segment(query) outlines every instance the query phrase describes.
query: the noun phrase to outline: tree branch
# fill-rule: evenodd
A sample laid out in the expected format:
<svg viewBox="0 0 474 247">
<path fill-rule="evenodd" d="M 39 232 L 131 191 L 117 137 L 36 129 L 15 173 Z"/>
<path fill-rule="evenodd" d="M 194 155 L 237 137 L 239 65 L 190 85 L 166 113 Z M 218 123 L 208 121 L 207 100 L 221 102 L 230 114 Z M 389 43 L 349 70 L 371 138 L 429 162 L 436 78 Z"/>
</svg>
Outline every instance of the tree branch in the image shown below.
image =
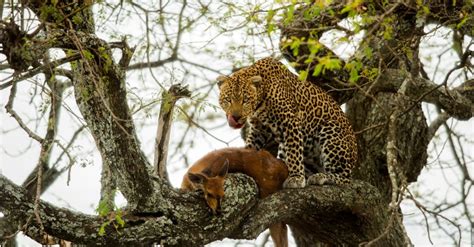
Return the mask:
<svg viewBox="0 0 474 247">
<path fill-rule="evenodd" d="M 161 243 L 170 246 L 193 246 L 200 243 L 204 244 L 228 236 L 232 232 L 237 230 L 238 224 L 234 224 L 243 220 L 244 216 L 255 202 L 257 195 L 256 187 L 249 177 L 242 175 L 230 178 L 226 183 L 226 200 L 223 204 L 224 209 L 220 217 L 213 216 L 209 211 L 203 199 L 195 193 L 181 194 L 169 187 L 164 188 L 169 205 L 173 210 L 166 214 L 151 210 L 136 215 L 130 214 L 123 216 L 125 227 L 116 229 L 112 226 L 106 228 L 106 233 L 101 237 L 98 233 L 101 225 L 108 220 L 97 216 L 87 215 L 51 205 L 52 204 L 40 200 L 38 209 L 45 232 L 50 235 L 76 243 L 93 245 L 102 244 L 107 245 L 118 244 L 122 245 L 137 243 L 138 238 L 142 244 Z M 34 198 L 27 193 L 24 189 L 14 184 L 2 175 L 0 175 L 0 195 L 3 199 L 0 203 L 0 210 L 7 216 L 19 221 L 25 222 L 32 214 L 34 207 Z M 38 223 L 32 220 L 29 225 L 23 230 L 27 235 L 40 242 L 43 236 L 40 232 Z M 154 197 L 153 193 L 148 196 Z M 203 229 L 202 225 L 207 225 Z"/>
<path fill-rule="evenodd" d="M 181 98 L 186 97 L 190 97 L 191 93 L 186 86 L 182 86 L 181 84 L 177 84 L 171 86 L 168 91 L 162 93 L 162 102 L 160 108 L 156 138 L 155 139 L 154 171 L 155 175 L 160 177 L 169 182 L 166 165 L 168 150 L 169 139 L 171 130 L 172 116 L 176 102 Z"/>
<path fill-rule="evenodd" d="M 147 68 L 153 68 L 162 66 L 165 64 L 176 61 L 177 59 L 177 57 L 176 56 L 172 56 L 165 59 L 152 62 L 150 62 L 136 63 L 128 66 L 127 69 L 128 70 L 133 70 Z"/>
<path fill-rule="evenodd" d="M 255 183 L 248 177 L 242 174 L 231 174 L 225 182 L 226 196 L 224 200 L 222 214 L 217 216 L 211 215 L 202 197 L 195 192 L 182 194 L 162 184 L 162 189 L 166 195 L 166 202 L 174 210 L 164 213 L 149 208 L 148 213 L 128 214 L 124 216 L 125 224 L 123 228 L 115 229 L 111 225 L 104 236 L 98 236 L 98 230 L 105 219 L 95 216 L 87 215 L 56 207 L 46 202 L 40 201 L 39 212 L 47 234 L 81 244 L 119 244 L 136 243 L 137 238 L 143 243 L 159 243 L 171 246 L 194 246 L 211 242 L 226 237 L 252 239 L 273 223 L 283 221 L 299 229 L 303 227 L 314 234 L 315 238 L 323 242 L 335 241 L 341 244 L 352 244 L 367 241 L 379 235 L 386 223 L 381 216 L 386 214 L 381 196 L 376 188 L 364 182 L 357 181 L 345 186 L 312 186 L 302 189 L 281 191 L 255 204 L 257 195 Z M 5 199 L 0 202 L 0 209 L 11 217 L 24 219 L 30 216 L 34 206 L 33 199 L 22 189 L 0 175 L 0 197 Z M 39 238 L 37 222 L 32 222 L 25 230 L 26 234 L 35 239 Z M 388 234 L 381 242 L 396 247 L 398 239 Z"/>
<path fill-rule="evenodd" d="M 406 92 L 407 95 L 414 100 L 414 104 L 421 102 L 425 102 L 435 104 L 451 116 L 460 120 L 468 120 L 474 116 L 474 80 L 468 80 L 457 87 L 448 89 L 441 84 L 438 85 L 431 81 L 420 77 L 415 77 L 409 85 Z M 390 69 L 384 72 L 376 83 L 373 89 L 374 91 L 385 91 L 394 92 L 398 90 L 407 76 L 403 71 Z M 411 110 L 409 108 L 404 111 Z"/>
<path fill-rule="evenodd" d="M 435 120 L 433 120 L 429 126 L 428 135 L 428 140 L 431 140 L 435 135 L 440 126 L 444 124 L 450 117 L 450 115 L 445 112 L 441 112 L 437 117 Z"/>
</svg>

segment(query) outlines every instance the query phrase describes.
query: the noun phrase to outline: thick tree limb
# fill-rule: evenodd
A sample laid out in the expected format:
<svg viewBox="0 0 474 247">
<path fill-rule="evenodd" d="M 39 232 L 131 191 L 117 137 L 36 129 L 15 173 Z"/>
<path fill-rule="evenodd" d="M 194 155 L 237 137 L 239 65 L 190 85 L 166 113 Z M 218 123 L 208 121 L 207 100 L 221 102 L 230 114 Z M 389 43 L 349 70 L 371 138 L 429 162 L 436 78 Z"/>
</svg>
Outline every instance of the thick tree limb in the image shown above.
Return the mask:
<svg viewBox="0 0 474 247">
<path fill-rule="evenodd" d="M 165 186 L 161 188 L 168 194 L 166 200 L 172 204 L 173 210 L 165 213 L 150 211 L 136 215 L 129 214 L 124 217 L 126 227 L 115 230 L 112 226 L 107 228 L 105 236 L 98 236 L 98 230 L 105 220 L 96 216 L 86 215 L 57 207 L 45 202 L 40 203 L 40 215 L 47 234 L 76 243 L 89 244 L 119 244 L 136 243 L 138 238 L 143 243 L 161 243 L 170 246 L 194 246 L 207 243 L 227 237 L 253 239 L 273 222 L 283 221 L 300 229 L 304 226 L 313 233 L 314 238 L 324 242 L 336 242 L 342 244 L 352 244 L 367 241 L 378 236 L 384 228 L 384 205 L 377 189 L 363 182 L 355 181 L 349 186 L 313 186 L 296 190 L 283 190 L 255 204 L 257 193 L 254 182 L 244 174 L 230 175 L 226 183 L 226 197 L 223 202 L 223 214 L 218 216 L 212 216 L 202 198 L 195 193 L 181 194 Z M 0 197 L 6 199 L 0 202 L 0 209 L 11 217 L 23 220 L 31 215 L 34 206 L 33 199 L 22 189 L 0 175 Z M 38 225 L 33 220 L 24 232 L 35 239 L 42 237 L 38 233 Z M 398 245 L 398 239 L 388 236 L 380 242 L 394 246 Z"/>
<path fill-rule="evenodd" d="M 223 205 L 225 209 L 221 217 L 215 217 L 211 215 L 202 197 L 197 197 L 195 193 L 183 195 L 168 187 L 165 190 L 172 205 L 167 205 L 174 209 L 167 214 L 151 210 L 146 213 L 140 213 L 141 216 L 133 215 L 124 216 L 125 224 L 124 228 L 115 229 L 111 226 L 107 228 L 105 236 L 99 236 L 98 232 L 100 227 L 107 219 L 79 213 L 66 209 L 56 207 L 46 202 L 40 202 L 39 209 L 45 232 L 56 237 L 78 243 L 94 245 L 101 244 L 136 244 L 138 240 L 141 244 L 162 243 L 172 246 L 194 246 L 199 243 L 205 243 L 226 237 L 239 226 L 234 223 L 242 221 L 250 206 L 254 205 L 257 193 L 255 184 L 247 177 L 242 175 L 229 179 L 227 186 L 226 200 Z M 26 193 L 24 189 L 15 185 L 0 174 L 0 197 L 4 199 L 0 203 L 0 210 L 10 217 L 23 222 L 32 215 L 34 207 L 34 198 Z M 22 230 L 29 236 L 39 241 L 43 237 L 39 232 L 38 222 L 31 221 L 27 228 Z M 201 225 L 207 225 L 204 229 Z M 161 208 L 157 204 L 156 208 Z"/>
<path fill-rule="evenodd" d="M 124 195 L 132 208 L 140 206 L 144 206 L 148 196 L 153 190 L 147 168 L 148 162 L 140 147 L 126 98 L 126 90 L 124 78 L 120 71 L 114 71 L 112 68 L 107 75 L 100 76 L 96 76 L 93 68 L 87 65 L 87 61 L 79 63 L 75 72 L 75 79 L 74 84 L 76 100 L 80 110 L 90 129 L 103 159 L 103 166 L 109 166 L 116 181 L 118 187 Z"/>
<path fill-rule="evenodd" d="M 241 238 L 248 238 L 248 234 L 260 231 L 266 227 L 272 222 L 282 221 L 289 224 L 300 231 L 311 232 L 312 237 L 317 241 L 339 245 L 347 244 L 352 245 L 370 240 L 381 234 L 384 224 L 385 206 L 377 189 L 363 182 L 355 181 L 352 185 L 342 186 L 311 186 L 301 190 L 285 190 L 272 195 L 269 200 L 264 200 L 257 204 L 247 217 L 247 221 L 242 226 L 242 231 L 234 237 Z M 397 246 L 397 238 L 388 237 L 381 242 L 388 246 Z"/>
</svg>

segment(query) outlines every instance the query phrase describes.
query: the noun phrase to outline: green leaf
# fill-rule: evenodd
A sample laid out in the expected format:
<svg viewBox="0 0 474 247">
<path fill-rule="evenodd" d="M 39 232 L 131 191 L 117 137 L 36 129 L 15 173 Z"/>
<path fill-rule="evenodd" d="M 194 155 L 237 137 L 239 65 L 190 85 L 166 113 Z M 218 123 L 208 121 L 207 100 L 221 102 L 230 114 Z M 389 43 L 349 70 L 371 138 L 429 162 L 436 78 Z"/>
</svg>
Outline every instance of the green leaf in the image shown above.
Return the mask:
<svg viewBox="0 0 474 247">
<path fill-rule="evenodd" d="M 105 234 L 105 227 L 106 227 L 111 223 L 109 222 L 104 222 L 100 227 L 98 233 L 99 236 L 104 236 Z"/>
<path fill-rule="evenodd" d="M 357 70 L 355 69 L 351 69 L 350 72 L 350 76 L 349 81 L 350 83 L 354 83 L 359 79 L 359 75 Z"/>
<path fill-rule="evenodd" d="M 106 216 L 112 209 L 110 209 L 106 200 L 101 200 L 99 203 L 98 207 L 96 208 L 96 212 L 102 217 Z"/>
<path fill-rule="evenodd" d="M 470 15 L 465 15 L 463 19 L 456 25 L 456 29 L 460 29 L 467 21 L 469 19 L 468 16 Z"/>
<path fill-rule="evenodd" d="M 310 52 L 310 56 L 315 55 L 322 47 L 322 45 L 316 39 L 310 38 L 307 43 L 308 48 Z"/>
<path fill-rule="evenodd" d="M 329 55 L 327 56 L 320 58 L 318 58 L 318 65 L 321 65 L 322 68 L 320 69 L 319 69 L 317 65 L 315 69 L 316 74 L 319 74 L 321 71 L 321 69 L 324 74 L 326 70 L 334 70 L 341 69 L 341 61 L 337 58 L 333 58 Z M 316 69 L 318 70 L 316 73 Z"/>
<path fill-rule="evenodd" d="M 77 14 L 72 17 L 72 22 L 77 25 L 79 25 L 83 23 L 83 20 L 79 14 Z"/>
<path fill-rule="evenodd" d="M 291 38 L 292 42 L 290 43 L 290 47 L 292 51 L 294 56 L 297 56 L 299 52 L 299 48 L 301 44 L 302 40 L 299 39 L 295 37 L 293 37 Z"/>
<path fill-rule="evenodd" d="M 82 52 L 84 56 L 87 60 L 91 60 L 95 57 L 94 56 L 89 50 L 82 50 Z"/>
<path fill-rule="evenodd" d="M 277 29 L 275 29 L 276 25 L 272 23 L 271 23 L 267 25 L 267 33 L 270 34 L 275 30 Z"/>
<path fill-rule="evenodd" d="M 271 9 L 267 12 L 266 21 L 268 22 L 272 22 L 274 16 L 276 12 L 274 11 L 276 10 Z"/>
<path fill-rule="evenodd" d="M 336 70 L 341 68 L 341 61 L 339 59 L 335 59 L 331 58 L 332 59 L 328 59 L 326 64 L 325 67 L 326 69 L 331 70 Z"/>
<path fill-rule="evenodd" d="M 108 201 L 110 201 L 110 198 L 115 198 L 115 194 L 116 192 L 114 189 L 108 197 L 107 196 L 102 199 L 95 210 L 99 215 L 99 216 L 104 217 L 112 211 L 114 206 L 112 204 L 112 208 L 110 208 Z"/>
<path fill-rule="evenodd" d="M 267 25 L 267 33 L 272 33 L 275 29 L 276 31 L 276 26 L 273 20 L 274 17 L 276 12 L 272 9 L 270 9 L 267 13 L 266 19 Z"/>
<path fill-rule="evenodd" d="M 119 226 L 123 228 L 125 226 L 125 222 L 122 218 L 122 211 L 118 211 L 116 215 L 115 216 L 115 220 L 119 225 Z"/>
<path fill-rule="evenodd" d="M 351 17 L 356 15 L 357 14 L 357 10 L 360 5 L 365 1 L 361 0 L 352 0 L 354 1 L 350 1 L 350 3 L 345 6 L 340 12 L 341 14 L 348 13 L 349 16 Z"/>
<path fill-rule="evenodd" d="M 368 46 L 366 46 L 363 50 L 363 52 L 365 56 L 365 58 L 370 59 L 372 58 L 373 52 L 372 48 Z"/>
<path fill-rule="evenodd" d="M 323 68 L 323 65 L 321 64 L 317 64 L 314 70 L 312 75 L 314 76 L 318 76 L 321 72 Z"/>
<path fill-rule="evenodd" d="M 287 25 L 293 21 L 294 17 L 294 6 L 295 8 L 294 4 L 290 4 L 292 5 L 289 5 L 288 10 L 287 8 L 286 16 L 283 23 L 285 24 L 283 25 Z"/>
<path fill-rule="evenodd" d="M 357 60 L 353 60 L 345 64 L 345 70 L 349 71 L 350 76 L 349 81 L 351 83 L 355 83 L 359 78 L 359 71 L 361 70 L 362 66 L 362 62 L 361 62 Z"/>
<path fill-rule="evenodd" d="M 373 68 L 369 69 L 364 69 L 362 73 L 362 74 L 370 80 L 372 80 L 376 78 L 379 73 L 379 72 L 378 68 Z"/>
<path fill-rule="evenodd" d="M 302 71 L 300 71 L 299 74 L 299 79 L 304 81 L 306 80 L 308 75 L 308 71 L 304 70 Z"/>
</svg>

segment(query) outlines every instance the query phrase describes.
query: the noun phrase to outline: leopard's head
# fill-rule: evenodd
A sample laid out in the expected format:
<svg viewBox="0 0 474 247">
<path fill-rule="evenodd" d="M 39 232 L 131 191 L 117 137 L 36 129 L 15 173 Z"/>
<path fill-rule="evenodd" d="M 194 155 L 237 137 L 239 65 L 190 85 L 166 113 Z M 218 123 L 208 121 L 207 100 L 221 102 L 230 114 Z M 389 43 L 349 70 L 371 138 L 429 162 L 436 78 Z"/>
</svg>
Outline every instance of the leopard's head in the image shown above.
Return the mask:
<svg viewBox="0 0 474 247">
<path fill-rule="evenodd" d="M 261 76 L 249 76 L 238 73 L 235 73 L 230 76 L 219 76 L 217 80 L 220 91 L 219 102 L 221 107 L 225 112 L 229 126 L 238 129 L 244 126 L 248 117 L 252 115 L 258 105 L 258 93 L 257 89 L 262 81 Z"/>
</svg>

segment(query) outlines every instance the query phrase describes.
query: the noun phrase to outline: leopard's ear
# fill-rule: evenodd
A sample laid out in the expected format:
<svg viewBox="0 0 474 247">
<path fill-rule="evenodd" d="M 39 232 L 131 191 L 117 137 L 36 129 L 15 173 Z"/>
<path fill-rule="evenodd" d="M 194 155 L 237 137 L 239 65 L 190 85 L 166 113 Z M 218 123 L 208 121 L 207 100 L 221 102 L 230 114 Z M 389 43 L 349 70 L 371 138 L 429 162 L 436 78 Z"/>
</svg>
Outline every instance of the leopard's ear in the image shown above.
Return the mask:
<svg viewBox="0 0 474 247">
<path fill-rule="evenodd" d="M 227 77 L 223 75 L 219 75 L 221 76 L 218 76 L 216 80 L 217 82 L 218 87 L 220 88 L 227 78 Z"/>
<path fill-rule="evenodd" d="M 262 81 L 262 77 L 257 75 L 258 76 L 254 76 L 250 78 L 250 79 L 254 86 L 258 88 L 260 85 Z"/>
</svg>

